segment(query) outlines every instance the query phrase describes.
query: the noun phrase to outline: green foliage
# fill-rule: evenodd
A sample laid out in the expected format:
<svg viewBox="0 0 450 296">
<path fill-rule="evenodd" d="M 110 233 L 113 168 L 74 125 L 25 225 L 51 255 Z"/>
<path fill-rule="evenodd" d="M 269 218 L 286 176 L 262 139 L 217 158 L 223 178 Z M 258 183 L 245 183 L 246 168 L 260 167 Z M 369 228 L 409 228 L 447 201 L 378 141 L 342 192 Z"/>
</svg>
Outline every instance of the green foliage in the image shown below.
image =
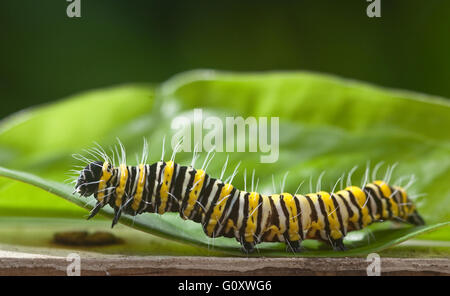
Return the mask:
<svg viewBox="0 0 450 296">
<path fill-rule="evenodd" d="M 179 75 L 158 86 L 128 85 L 84 93 L 54 104 L 22 111 L 7 118 L 0 124 L 0 165 L 4 167 L 0 169 L 0 184 L 0 212 L 2 216 L 59 218 L 63 217 L 84 218 L 88 212 L 79 207 L 91 208 L 93 201 L 71 195 L 73 188 L 63 183 L 73 165 L 82 165 L 70 156 L 92 146 L 94 141 L 105 147 L 113 146 L 118 136 L 126 146 L 130 163 L 135 162 L 135 153 L 140 154 L 144 135 L 149 139 L 151 162 L 160 158 L 163 137 L 170 139 L 174 131 L 170 129 L 171 120 L 178 115 L 191 116 L 194 108 L 202 108 L 204 115 L 255 117 L 264 116 L 280 118 L 280 149 L 278 162 L 260 163 L 261 153 L 217 153 L 207 172 L 218 178 L 227 154 L 232 167 L 241 161 L 240 172 L 233 183 L 241 189 L 244 185 L 242 174 L 244 168 L 249 172 L 255 168 L 260 188 L 272 192 L 272 173 L 277 185 L 288 170 L 285 191 L 294 192 L 301 181 L 307 180 L 299 192 L 308 193 L 310 176 L 314 187 L 321 172 L 326 171 L 322 181 L 322 188 L 329 191 L 341 175 L 356 165 L 360 168 L 354 173 L 353 182 L 359 185 L 366 163 L 370 161 L 372 167 L 381 160 L 388 164 L 399 163 L 393 178 L 414 174 L 418 180 L 411 188 L 411 195 L 428 194 L 417 199 L 419 210 L 428 224 L 422 227 L 397 226 L 388 222 L 371 226 L 371 232 L 354 232 L 346 239 L 351 251 L 343 253 L 332 252 L 324 246 L 313 241 L 304 242 L 309 251 L 300 256 L 340 256 L 361 255 L 387 248 L 415 236 L 434 230 L 426 239 L 449 240 L 449 224 L 450 170 L 450 105 L 442 99 L 401 91 L 388 90 L 334 77 L 302 72 L 273 72 L 257 74 L 218 73 L 210 71 L 195 71 Z M 146 232 L 182 243 L 208 248 L 229 254 L 239 255 L 238 243 L 230 239 L 218 238 L 213 241 L 205 236 L 199 225 L 170 214 L 162 216 L 146 214 L 136 217 L 123 217 L 120 222 Z M 259 246 L 260 254 L 271 256 L 291 256 L 281 245 L 264 243 Z M 191 153 L 178 153 L 176 161 L 183 164 L 190 163 Z M 111 218 L 111 209 L 105 207 L 101 214 Z M 233 168 L 228 168 L 227 175 L 231 174 Z M 35 189 L 31 184 L 45 190 Z M 184 254 L 181 247 L 179 253 Z"/>
</svg>

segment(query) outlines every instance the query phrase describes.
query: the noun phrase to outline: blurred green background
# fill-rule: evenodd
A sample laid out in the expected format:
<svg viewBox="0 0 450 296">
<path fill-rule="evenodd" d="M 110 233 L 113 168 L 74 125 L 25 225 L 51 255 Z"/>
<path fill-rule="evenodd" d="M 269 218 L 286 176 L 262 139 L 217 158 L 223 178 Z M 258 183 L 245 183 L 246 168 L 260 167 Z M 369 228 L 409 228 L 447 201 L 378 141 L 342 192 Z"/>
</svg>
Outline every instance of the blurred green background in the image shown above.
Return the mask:
<svg viewBox="0 0 450 296">
<path fill-rule="evenodd" d="M 367 1 L 362 0 L 340 1 L 259 1 L 146 1 L 81 0 L 81 18 L 67 18 L 66 13 L 67 1 L 5 0 L 0 3 L 1 52 L 0 57 L 0 96 L 2 100 L 0 118 L 29 106 L 58 99 L 82 90 L 129 82 L 161 82 L 180 72 L 197 68 L 242 71 L 279 70 L 310 70 L 335 74 L 390 87 L 407 89 L 450 98 L 450 1 L 441 0 L 415 1 L 407 0 L 381 0 L 382 18 L 369 18 L 366 14 Z"/>
<path fill-rule="evenodd" d="M 2 42 L 0 58 L 0 119 L 23 108 L 71 96 L 68 100 L 19 114 L 0 123 L 0 215 L 0 244 L 54 247 L 52 233 L 72 227 L 108 229 L 100 218 L 96 226 L 83 220 L 87 211 L 66 202 L 64 198 L 86 208 L 86 202 L 73 196 L 71 187 L 50 181 L 67 179 L 65 173 L 74 162 L 71 154 L 96 141 L 108 146 L 118 135 L 130 151 L 140 151 L 142 135 L 152 138 L 151 155 L 159 155 L 163 136 L 168 131 L 172 118 L 199 106 L 215 114 L 231 113 L 246 116 L 276 115 L 283 119 L 280 160 L 275 164 L 260 165 L 252 153 L 231 155 L 230 163 L 243 162 L 242 167 L 262 172 L 261 185 L 272 188 L 269 172 L 280 179 L 286 170 L 291 172 L 287 182 L 293 192 L 301 180 L 317 177 L 324 168 L 329 168 L 322 184 L 333 184 L 343 171 L 347 172 L 355 165 L 364 166 L 367 161 L 402 162 L 397 175 L 415 173 L 418 177 L 417 190 L 428 194 L 419 207 L 429 225 L 421 228 L 403 228 L 391 231 L 389 223 L 352 241 L 363 243 L 353 249 L 353 255 L 386 248 L 421 234 L 422 239 L 441 241 L 432 248 L 413 241 L 412 250 L 395 253 L 402 256 L 430 255 L 449 256 L 449 227 L 424 235 L 448 222 L 450 150 L 450 107 L 438 99 L 355 83 L 334 76 L 351 78 L 386 87 L 404 89 L 450 98 L 450 1 L 381 0 L 382 18 L 370 18 L 366 16 L 367 0 L 253 1 L 147 1 L 81 0 L 81 18 L 70 18 L 66 16 L 67 1 L 3 0 L 0 4 L 0 26 Z M 135 228 L 179 242 L 194 244 L 209 250 L 209 243 L 197 224 L 189 226 L 176 216 L 143 215 L 137 218 L 125 217 L 123 222 Z M 200 252 L 166 241 L 148 248 L 149 240 L 158 241 L 152 236 L 146 236 L 141 246 L 124 245 L 119 252 L 140 252 L 145 249 L 145 254 L 183 254 Z M 208 169 L 219 173 L 225 157 L 222 153 Z M 125 230 L 119 235 L 132 243 L 137 232 L 129 233 Z M 236 247 L 236 241 L 225 240 L 214 245 Z M 200 68 L 234 71 L 224 72 L 185 71 Z M 172 103 L 179 108 L 171 113 L 160 111 Z M 319 250 L 311 255 L 341 256 L 325 251 Z M 57 195 L 29 186 L 40 182 L 42 188 Z M 297 70 L 329 73 L 333 76 L 314 74 Z M 293 70 L 276 72 L 264 75 L 268 70 Z M 57 219 L 77 218 L 66 223 Z M 242 187 L 243 177 L 234 181 Z M 286 257 L 283 246 L 276 246 Z M 92 115 L 101 109 L 101 117 Z M 176 161 L 184 162 L 180 154 Z M 361 179 L 361 171 L 354 176 Z M 375 244 L 368 239 L 376 237 Z"/>
</svg>

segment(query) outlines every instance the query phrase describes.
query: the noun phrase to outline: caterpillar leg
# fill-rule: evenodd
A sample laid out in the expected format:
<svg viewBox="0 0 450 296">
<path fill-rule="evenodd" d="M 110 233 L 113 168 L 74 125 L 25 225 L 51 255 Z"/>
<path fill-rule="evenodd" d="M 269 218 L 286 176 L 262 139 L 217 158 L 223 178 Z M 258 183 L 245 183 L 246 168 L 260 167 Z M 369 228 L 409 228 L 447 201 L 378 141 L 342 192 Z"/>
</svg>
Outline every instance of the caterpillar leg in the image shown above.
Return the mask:
<svg viewBox="0 0 450 296">
<path fill-rule="evenodd" d="M 111 227 L 112 228 L 117 224 L 119 220 L 122 213 L 122 209 L 121 207 L 117 209 L 116 207 L 114 210 L 114 216 Z"/>
<path fill-rule="evenodd" d="M 287 234 L 283 234 L 284 237 L 286 245 L 286 252 L 291 252 L 298 253 L 302 251 L 303 251 L 303 248 L 301 246 L 301 241 L 299 240 L 293 241 L 289 239 L 289 235 Z"/>
<path fill-rule="evenodd" d="M 348 250 L 347 246 L 346 248 L 343 242 L 343 238 L 335 239 L 330 238 L 330 240 L 329 240 L 331 245 L 335 251 L 344 251 Z"/>
<path fill-rule="evenodd" d="M 90 214 L 87 219 L 88 220 L 94 217 L 100 210 L 103 206 L 101 202 L 97 202 L 95 206 L 90 213 Z"/>
<path fill-rule="evenodd" d="M 303 251 L 304 250 L 301 246 L 301 241 L 286 241 L 286 252 L 290 252 L 299 253 Z"/>
<path fill-rule="evenodd" d="M 253 242 L 246 242 L 244 237 L 242 236 L 240 239 L 241 247 L 241 251 L 244 253 L 248 254 L 252 253 L 255 249 L 255 243 Z"/>
</svg>

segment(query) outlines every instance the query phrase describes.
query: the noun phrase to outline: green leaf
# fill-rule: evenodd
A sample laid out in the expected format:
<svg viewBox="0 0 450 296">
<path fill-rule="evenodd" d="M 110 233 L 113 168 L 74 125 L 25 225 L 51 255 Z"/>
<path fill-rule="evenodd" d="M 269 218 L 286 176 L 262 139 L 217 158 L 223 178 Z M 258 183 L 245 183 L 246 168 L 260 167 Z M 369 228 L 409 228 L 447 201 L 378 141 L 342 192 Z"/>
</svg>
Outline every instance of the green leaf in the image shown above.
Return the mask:
<svg viewBox="0 0 450 296">
<path fill-rule="evenodd" d="M 278 183 L 284 173 L 290 171 L 287 181 L 287 189 L 294 193 L 300 181 L 318 177 L 322 171 L 326 171 L 322 182 L 329 191 L 342 173 L 350 171 L 353 166 L 360 166 L 354 175 L 353 182 L 359 185 L 367 162 L 371 162 L 372 167 L 379 162 L 390 164 L 398 163 L 392 182 L 401 177 L 414 175 L 417 180 L 410 189 L 410 195 L 427 194 L 418 201 L 420 211 L 428 223 L 433 223 L 450 221 L 450 124 L 450 105 L 446 99 L 403 91 L 385 89 L 358 82 L 330 76 L 301 72 L 278 72 L 242 74 L 207 71 L 194 71 L 179 75 L 164 84 L 162 88 L 165 104 L 173 106 L 169 118 L 201 105 L 204 114 L 208 112 L 224 117 L 275 116 L 280 117 L 280 157 L 275 164 L 260 164 L 258 158 L 263 153 L 236 153 L 236 159 L 241 159 L 248 171 L 255 168 L 263 186 L 271 187 L 271 174 Z"/>
<path fill-rule="evenodd" d="M 342 173 L 350 171 L 353 166 L 359 166 L 352 179 L 359 186 L 367 161 L 371 161 L 371 167 L 382 160 L 387 164 L 400 163 L 394 173 L 394 179 L 414 174 L 418 180 L 410 189 L 410 195 L 428 194 L 417 199 L 419 210 L 427 222 L 427 226 L 394 228 L 392 223 L 386 222 L 368 227 L 372 234 L 363 231 L 350 233 L 346 242 L 352 250 L 342 253 L 334 252 L 314 241 L 304 241 L 309 251 L 300 256 L 339 256 L 360 255 L 390 247 L 410 238 L 437 229 L 441 229 L 425 235 L 426 239 L 449 240 L 447 224 L 450 220 L 450 190 L 448 183 L 450 176 L 450 105 L 443 99 L 402 91 L 388 90 L 357 82 L 324 75 L 299 72 L 286 72 L 238 74 L 209 71 L 196 71 L 179 75 L 157 87 L 129 85 L 85 93 L 56 103 L 22 112 L 4 120 L 0 125 L 0 164 L 11 169 L 0 169 L 0 175 L 38 186 L 83 207 L 87 201 L 71 195 L 72 188 L 61 183 L 71 166 L 81 164 L 70 157 L 74 153 L 83 153 L 83 148 L 92 147 L 94 140 L 108 149 L 118 136 L 125 145 L 131 165 L 141 149 L 143 136 L 149 138 L 151 162 L 160 158 L 163 135 L 169 140 L 175 131 L 171 129 L 171 122 L 177 116 L 191 117 L 195 108 L 202 108 L 203 116 L 215 115 L 224 121 L 227 116 L 280 117 L 280 143 L 278 160 L 273 163 L 260 163 L 261 152 L 218 152 L 208 168 L 210 175 L 218 177 L 226 157 L 230 157 L 229 164 L 235 165 L 241 160 L 240 173 L 232 183 L 239 188 L 244 188 L 242 171 L 255 169 L 261 191 L 272 192 L 272 174 L 278 191 L 284 174 L 289 171 L 284 191 L 295 192 L 299 183 L 306 180 L 299 193 L 311 191 L 308 184 L 311 176 L 314 192 L 318 176 L 325 170 L 321 184 L 323 189 L 330 190 Z M 87 214 L 78 207 L 22 183 L 0 178 L 0 214 L 12 216 L 47 217 L 83 217 Z M 135 217 L 122 217 L 121 222 L 149 233 L 203 248 L 211 248 L 229 254 L 240 255 L 238 243 L 232 239 L 219 238 L 211 240 L 204 235 L 200 225 L 169 214 L 162 216 L 146 214 Z M 269 256 L 292 256 L 279 244 L 264 243 L 259 246 L 260 253 Z M 192 153 L 178 153 L 176 160 L 182 164 L 190 163 Z M 111 209 L 105 208 L 101 214 L 111 218 Z M 171 150 L 166 140 L 166 158 L 170 157 Z M 225 174 L 230 175 L 234 168 L 229 168 Z M 380 178 L 387 165 L 378 173 Z"/>
<path fill-rule="evenodd" d="M 354 241 L 350 240 L 351 250 L 344 252 L 338 252 L 327 249 L 323 250 L 323 246 L 315 242 L 305 241 L 307 249 L 303 254 L 291 254 L 285 251 L 280 244 L 275 244 L 263 243 L 258 249 L 258 253 L 252 255 L 277 256 L 298 256 L 311 257 L 321 256 L 326 257 L 359 256 L 372 252 L 377 252 L 400 243 L 410 238 L 439 228 L 450 224 L 450 222 L 431 225 L 418 227 L 410 227 L 398 229 L 392 229 L 376 230 L 371 234 L 374 241 L 372 244 L 364 244 L 365 239 L 365 235 L 361 234 L 363 238 L 358 238 Z M 141 231 L 176 241 L 206 249 L 212 248 L 219 256 L 220 252 L 237 256 L 243 256 L 238 247 L 230 245 L 230 241 L 222 238 L 216 239 L 213 246 L 201 239 L 197 225 L 188 221 L 190 225 L 185 225 L 176 221 L 174 215 L 165 215 L 164 220 L 155 213 L 154 215 L 134 216 L 136 217 L 124 216 L 120 219 L 121 223 Z M 71 193 L 72 189 L 66 185 L 55 182 L 45 180 L 34 175 L 7 169 L 0 167 L 0 175 L 6 177 L 21 181 L 40 188 L 59 196 L 79 206 L 92 210 L 92 205 L 86 204 L 85 198 L 77 197 Z M 110 207 L 105 207 L 99 212 L 108 218 L 112 219 L 114 214 Z"/>
<path fill-rule="evenodd" d="M 115 141 L 116 135 L 122 135 L 122 130 L 126 130 L 123 135 L 134 136 L 140 132 L 141 126 L 136 126 L 139 122 L 143 125 L 147 125 L 146 130 L 154 125 L 153 120 L 150 115 L 154 102 L 154 93 L 152 87 L 141 85 L 126 85 L 117 87 L 87 92 L 67 98 L 58 102 L 28 109 L 16 113 L 2 121 L 0 127 L 0 163 L 6 166 L 44 172 L 49 168 L 48 173 L 59 173 L 54 166 L 61 164 L 66 165 L 74 150 L 82 153 L 82 148 L 91 148 L 96 141 L 102 143 Z M 134 126 L 129 126 L 130 122 L 134 122 Z M 61 166 L 60 170 L 67 170 Z"/>
</svg>

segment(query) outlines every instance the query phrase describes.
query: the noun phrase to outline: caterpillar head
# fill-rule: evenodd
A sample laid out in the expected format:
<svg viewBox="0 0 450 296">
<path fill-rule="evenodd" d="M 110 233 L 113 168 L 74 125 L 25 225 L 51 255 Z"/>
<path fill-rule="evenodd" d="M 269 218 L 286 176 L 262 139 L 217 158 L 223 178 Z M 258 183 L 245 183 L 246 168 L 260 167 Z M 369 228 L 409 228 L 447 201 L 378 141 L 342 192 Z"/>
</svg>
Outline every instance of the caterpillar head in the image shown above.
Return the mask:
<svg viewBox="0 0 450 296">
<path fill-rule="evenodd" d="M 421 225 L 425 225 L 425 222 L 418 212 L 415 203 L 403 192 L 403 193 L 406 198 L 406 202 L 403 209 L 405 214 L 404 217 L 408 223 L 419 226 Z M 402 205 L 400 204 L 400 206 L 404 206 Z"/>
<path fill-rule="evenodd" d="M 412 224 L 420 226 L 421 225 L 425 225 L 425 221 L 423 219 L 417 211 L 416 209 L 412 209 L 412 210 L 409 215 L 408 213 L 407 220 L 407 222 Z"/>
<path fill-rule="evenodd" d="M 410 198 L 406 192 L 404 188 L 400 187 L 394 186 L 394 200 L 396 201 L 399 214 L 399 218 L 401 218 L 397 220 L 401 222 L 406 222 L 415 225 L 419 226 L 421 225 L 425 225 L 425 221 L 418 212 L 415 203 Z"/>
<path fill-rule="evenodd" d="M 103 172 L 103 162 L 99 161 L 95 161 L 90 163 L 81 171 L 76 183 L 75 187 L 75 191 L 82 196 L 89 196 L 97 192 L 98 188 Z M 107 169 L 110 170 L 110 164 Z"/>
</svg>

